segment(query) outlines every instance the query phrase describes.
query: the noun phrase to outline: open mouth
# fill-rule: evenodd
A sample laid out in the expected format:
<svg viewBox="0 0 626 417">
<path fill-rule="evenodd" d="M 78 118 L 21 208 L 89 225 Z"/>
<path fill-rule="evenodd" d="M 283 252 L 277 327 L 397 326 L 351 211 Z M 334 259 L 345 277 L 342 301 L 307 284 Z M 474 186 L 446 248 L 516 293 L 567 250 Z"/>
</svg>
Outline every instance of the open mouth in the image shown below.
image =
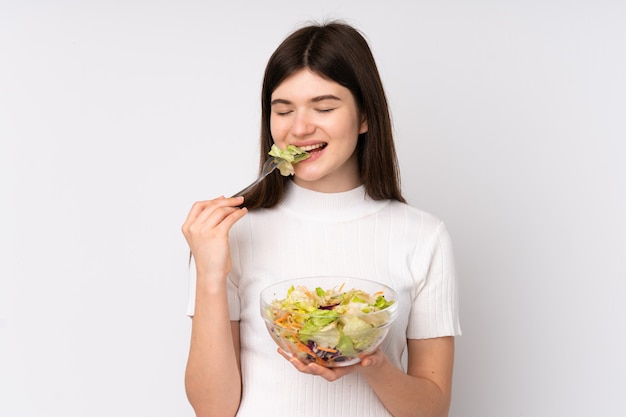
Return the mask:
<svg viewBox="0 0 626 417">
<path fill-rule="evenodd" d="M 307 152 L 312 152 L 319 151 L 323 149 L 327 146 L 327 143 L 323 142 L 312 145 L 305 146 L 299 147 L 303 150 Z"/>
</svg>

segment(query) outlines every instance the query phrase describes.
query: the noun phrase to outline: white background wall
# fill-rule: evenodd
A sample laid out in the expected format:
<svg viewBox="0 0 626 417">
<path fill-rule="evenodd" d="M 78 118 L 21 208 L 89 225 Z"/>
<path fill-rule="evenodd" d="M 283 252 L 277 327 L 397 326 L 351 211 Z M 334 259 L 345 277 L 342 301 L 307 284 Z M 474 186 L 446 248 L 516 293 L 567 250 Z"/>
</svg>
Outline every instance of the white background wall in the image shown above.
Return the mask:
<svg viewBox="0 0 626 417">
<path fill-rule="evenodd" d="M 411 203 L 444 218 L 453 237 L 462 289 L 463 336 L 458 339 L 452 417 L 626 416 L 624 340 L 626 261 L 626 104 L 625 3 L 620 1 L 549 0 L 339 1 L 81 1 L 0 0 L 0 417 L 192 416 L 182 388 L 190 326 L 185 314 L 187 249 L 179 229 L 193 201 L 236 191 L 255 177 L 261 73 L 271 52 L 290 31 L 309 19 L 342 18 L 362 29 L 370 39 L 391 102 L 405 191 Z"/>
</svg>

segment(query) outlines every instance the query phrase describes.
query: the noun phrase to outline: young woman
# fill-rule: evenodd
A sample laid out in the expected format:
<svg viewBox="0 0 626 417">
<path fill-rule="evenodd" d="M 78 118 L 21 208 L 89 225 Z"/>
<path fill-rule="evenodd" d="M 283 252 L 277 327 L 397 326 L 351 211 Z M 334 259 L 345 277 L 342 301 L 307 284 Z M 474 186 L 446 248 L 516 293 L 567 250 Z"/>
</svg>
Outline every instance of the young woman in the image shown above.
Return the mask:
<svg viewBox="0 0 626 417">
<path fill-rule="evenodd" d="M 194 204 L 182 228 L 194 258 L 195 271 L 190 287 L 191 343 L 185 380 L 188 398 L 198 416 L 321 416 L 447 416 L 450 402 L 455 336 L 460 334 L 452 248 L 444 223 L 430 214 L 407 205 L 401 193 L 387 101 L 373 56 L 364 37 L 353 27 L 336 22 L 323 25 L 310 25 L 294 32 L 277 49 L 267 64 L 262 93 L 261 162 L 265 160 L 272 144 L 284 149 L 289 144 L 307 149 L 311 157 L 295 165 L 295 176 L 283 177 L 276 171 L 243 198 L 219 198 Z M 299 277 L 324 275 L 353 276 L 386 283 L 398 292 L 398 316 L 382 348 L 356 365 L 333 369 L 301 362 L 276 349 L 259 314 L 259 293 L 273 283 Z"/>
</svg>

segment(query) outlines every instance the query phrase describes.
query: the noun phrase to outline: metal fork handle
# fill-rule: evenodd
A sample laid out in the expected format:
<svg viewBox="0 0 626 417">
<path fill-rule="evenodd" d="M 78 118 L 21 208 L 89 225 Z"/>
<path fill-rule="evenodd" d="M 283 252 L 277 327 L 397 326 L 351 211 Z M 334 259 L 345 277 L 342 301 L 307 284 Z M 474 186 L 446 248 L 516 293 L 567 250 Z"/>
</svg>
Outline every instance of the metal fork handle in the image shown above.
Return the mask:
<svg viewBox="0 0 626 417">
<path fill-rule="evenodd" d="M 250 190 L 255 186 L 261 182 L 271 171 L 262 175 L 258 178 L 252 183 L 243 189 L 236 193 L 231 196 L 231 198 L 234 197 L 240 196 L 244 194 Z"/>
<path fill-rule="evenodd" d="M 274 158 L 270 158 L 269 160 L 265 162 L 262 172 L 256 180 L 246 187 L 238 192 L 232 195 L 230 198 L 240 196 L 244 194 L 250 190 L 258 184 L 268 175 L 276 169 L 278 165 L 275 161 Z"/>
</svg>

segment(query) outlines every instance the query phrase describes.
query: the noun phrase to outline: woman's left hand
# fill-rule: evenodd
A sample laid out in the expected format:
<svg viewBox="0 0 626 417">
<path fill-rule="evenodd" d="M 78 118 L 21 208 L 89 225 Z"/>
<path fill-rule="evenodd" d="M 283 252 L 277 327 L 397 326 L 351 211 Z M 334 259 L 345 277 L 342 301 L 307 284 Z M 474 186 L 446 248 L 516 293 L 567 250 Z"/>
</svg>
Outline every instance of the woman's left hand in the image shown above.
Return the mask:
<svg viewBox="0 0 626 417">
<path fill-rule="evenodd" d="M 360 363 L 354 365 L 342 367 L 328 368 L 313 362 L 307 364 L 296 358 L 291 356 L 281 349 L 279 347 L 278 352 L 294 366 L 298 370 L 301 372 L 322 377 L 328 381 L 334 381 L 352 372 L 358 372 L 367 368 L 368 370 L 378 367 L 384 363 L 384 353 L 379 349 L 372 354 L 364 357 Z"/>
</svg>

